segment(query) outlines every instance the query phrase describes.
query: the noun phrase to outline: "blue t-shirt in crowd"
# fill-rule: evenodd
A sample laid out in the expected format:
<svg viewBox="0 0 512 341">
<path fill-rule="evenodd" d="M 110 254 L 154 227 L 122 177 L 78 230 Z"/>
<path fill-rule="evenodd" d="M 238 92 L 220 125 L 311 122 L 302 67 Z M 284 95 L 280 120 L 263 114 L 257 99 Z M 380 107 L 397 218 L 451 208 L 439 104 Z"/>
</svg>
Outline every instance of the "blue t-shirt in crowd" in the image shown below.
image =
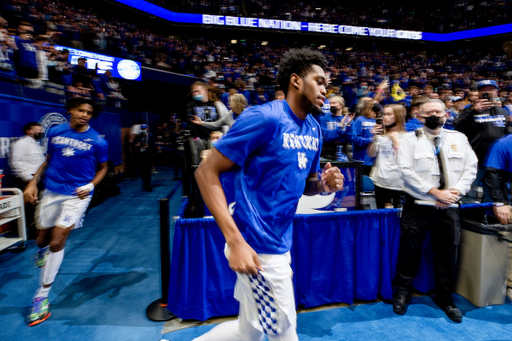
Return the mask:
<svg viewBox="0 0 512 341">
<path fill-rule="evenodd" d="M 375 125 L 375 118 L 367 118 L 364 116 L 358 116 L 352 124 L 353 126 L 352 136 L 353 144 L 353 159 L 357 160 L 364 161 L 364 165 L 373 165 L 373 160 L 367 153 L 367 146 L 371 143 L 373 136 L 372 131 Z"/>
<path fill-rule="evenodd" d="M 235 207 L 233 217 L 240 231 L 248 243 L 257 253 L 272 254 L 283 254 L 290 250 L 292 242 L 292 223 L 299 199 L 303 193 L 308 175 L 319 171 L 319 159 L 322 146 L 320 126 L 310 114 L 303 121 L 293 113 L 286 101 L 274 101 L 246 109 L 226 134 L 217 143 L 215 148 L 234 163 L 235 185 Z"/>
<path fill-rule="evenodd" d="M 88 184 L 94 179 L 98 164 L 108 161 L 108 143 L 99 133 L 90 127 L 86 132 L 78 132 L 72 129 L 68 123 L 64 123 L 53 128 L 51 128 L 47 135 L 48 141 L 48 154 L 51 154 L 50 163 L 46 173 L 46 187 L 51 191 L 62 194 L 69 195 L 73 195 L 77 188 Z"/>
<path fill-rule="evenodd" d="M 485 162 L 485 167 L 498 169 L 506 171 L 512 173 L 512 135 L 509 135 L 496 142 L 488 153 Z"/>
<path fill-rule="evenodd" d="M 412 132 L 422 127 L 423 127 L 423 123 L 416 118 L 411 118 L 407 123 L 406 121 L 405 127 L 407 132 Z"/>
<path fill-rule="evenodd" d="M 36 54 L 37 50 L 36 46 L 29 40 L 23 40 L 16 36 L 15 41 L 18 51 L 18 57 L 17 64 L 21 66 L 32 68 L 37 68 Z"/>
</svg>

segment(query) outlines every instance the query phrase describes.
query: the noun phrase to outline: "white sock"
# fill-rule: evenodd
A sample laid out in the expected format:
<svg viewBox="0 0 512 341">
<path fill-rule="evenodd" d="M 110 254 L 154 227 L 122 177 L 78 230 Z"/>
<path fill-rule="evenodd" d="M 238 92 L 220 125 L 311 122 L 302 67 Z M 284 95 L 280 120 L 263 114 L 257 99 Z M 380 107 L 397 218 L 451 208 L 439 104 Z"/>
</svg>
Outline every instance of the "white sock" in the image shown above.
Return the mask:
<svg viewBox="0 0 512 341">
<path fill-rule="evenodd" d="M 41 286 L 38 290 L 36 294 L 35 298 L 43 297 L 45 298 L 49 296 L 49 292 L 51 288 L 52 287 L 45 287 Z"/>
<path fill-rule="evenodd" d="M 58 252 L 50 252 L 46 263 L 46 267 L 42 268 L 43 272 L 43 279 L 42 281 L 44 285 L 52 284 L 58 272 L 62 262 L 64 255 L 64 249 Z"/>
</svg>

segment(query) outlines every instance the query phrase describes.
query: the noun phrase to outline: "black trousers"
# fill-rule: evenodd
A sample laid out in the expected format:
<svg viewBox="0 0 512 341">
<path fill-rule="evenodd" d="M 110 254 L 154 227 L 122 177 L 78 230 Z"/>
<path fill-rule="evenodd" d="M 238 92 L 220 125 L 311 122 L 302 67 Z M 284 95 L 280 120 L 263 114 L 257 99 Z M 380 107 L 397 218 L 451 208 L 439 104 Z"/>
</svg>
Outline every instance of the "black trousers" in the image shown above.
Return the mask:
<svg viewBox="0 0 512 341">
<path fill-rule="evenodd" d="M 444 210 L 429 206 L 423 206 L 415 205 L 413 197 L 406 195 L 406 199 L 402 214 L 401 225 L 401 236 L 396 275 L 393 281 L 396 295 L 408 295 L 412 289 L 412 284 L 418 272 L 422 254 L 422 243 L 426 230 L 431 230 L 432 249 L 434 257 L 434 273 L 436 288 L 436 296 L 441 300 L 450 301 L 450 292 L 453 292 L 456 274 L 457 255 L 460 238 L 460 217 L 458 208 L 451 208 Z"/>
<path fill-rule="evenodd" d="M 385 208 L 385 204 L 392 204 L 394 208 L 398 208 L 402 197 L 405 194 L 401 191 L 388 189 L 375 185 L 375 194 L 376 204 L 378 209 Z"/>
<path fill-rule="evenodd" d="M 151 187 L 151 179 L 152 175 L 151 171 L 153 166 L 153 158 L 152 154 L 148 151 L 144 152 L 135 152 L 135 161 L 141 177 L 143 181 L 143 187 Z"/>
</svg>

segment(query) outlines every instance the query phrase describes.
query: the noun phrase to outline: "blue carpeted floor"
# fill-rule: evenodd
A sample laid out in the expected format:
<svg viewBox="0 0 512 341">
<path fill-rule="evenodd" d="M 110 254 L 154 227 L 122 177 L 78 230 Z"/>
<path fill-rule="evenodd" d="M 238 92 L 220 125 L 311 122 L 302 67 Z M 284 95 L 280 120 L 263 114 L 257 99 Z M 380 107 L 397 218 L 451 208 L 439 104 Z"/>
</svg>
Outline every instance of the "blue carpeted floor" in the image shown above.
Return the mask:
<svg viewBox="0 0 512 341">
<path fill-rule="evenodd" d="M 161 168 L 153 177 L 154 190 L 150 194 L 141 190 L 142 180 L 126 180 L 120 183 L 121 192 L 119 196 L 110 198 L 99 206 L 92 208 L 85 219 L 83 228 L 73 231 L 68 241 L 62 266 L 50 293 L 50 309 L 52 314 L 48 320 L 34 327 L 27 327 L 24 320 L 28 306 L 38 286 L 39 270 L 34 266 L 35 241 L 29 241 L 27 249 L 21 253 L 8 252 L 0 255 L 0 341 L 54 340 L 77 341 L 87 340 L 118 341 L 141 340 L 160 341 L 163 324 L 149 321 L 146 317 L 145 310 L 149 304 L 160 297 L 159 230 L 158 198 L 165 197 L 180 183 L 171 180 L 171 169 Z M 181 201 L 181 186 L 171 200 L 171 216 L 178 212 Z"/>
<path fill-rule="evenodd" d="M 403 316 L 399 316 L 393 313 L 391 305 L 382 302 L 373 304 L 369 304 L 298 314 L 298 333 L 300 341 L 371 340 L 437 340 L 512 340 L 512 303 L 507 299 L 505 305 L 482 308 L 477 308 L 462 297 L 454 295 L 455 302 L 461 309 L 464 315 L 464 320 L 460 325 L 450 321 L 428 296 L 413 298 L 407 314 Z M 210 330 L 214 326 L 203 326 L 165 334 L 163 338 L 174 341 L 188 341 Z"/>
</svg>

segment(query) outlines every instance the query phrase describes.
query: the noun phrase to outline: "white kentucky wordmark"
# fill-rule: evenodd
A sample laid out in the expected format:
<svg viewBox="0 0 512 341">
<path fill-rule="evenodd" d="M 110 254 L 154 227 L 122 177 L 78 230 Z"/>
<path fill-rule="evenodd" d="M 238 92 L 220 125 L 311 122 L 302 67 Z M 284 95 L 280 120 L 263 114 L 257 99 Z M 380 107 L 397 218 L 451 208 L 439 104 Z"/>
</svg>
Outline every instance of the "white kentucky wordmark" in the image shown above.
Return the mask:
<svg viewBox="0 0 512 341">
<path fill-rule="evenodd" d="M 305 169 L 307 168 L 307 164 L 308 160 L 306 156 L 306 153 L 300 152 L 298 154 L 298 160 L 299 168 L 301 169 Z"/>
<path fill-rule="evenodd" d="M 65 145 L 76 148 L 85 151 L 91 150 L 92 146 L 91 144 L 80 141 L 70 138 L 62 136 L 56 136 L 52 138 L 51 142 L 52 144 Z"/>
<path fill-rule="evenodd" d="M 300 149 L 304 148 L 307 150 L 312 150 L 317 151 L 319 146 L 319 139 L 311 136 L 305 135 L 298 135 L 283 133 L 283 147 L 287 149 Z"/>
</svg>

